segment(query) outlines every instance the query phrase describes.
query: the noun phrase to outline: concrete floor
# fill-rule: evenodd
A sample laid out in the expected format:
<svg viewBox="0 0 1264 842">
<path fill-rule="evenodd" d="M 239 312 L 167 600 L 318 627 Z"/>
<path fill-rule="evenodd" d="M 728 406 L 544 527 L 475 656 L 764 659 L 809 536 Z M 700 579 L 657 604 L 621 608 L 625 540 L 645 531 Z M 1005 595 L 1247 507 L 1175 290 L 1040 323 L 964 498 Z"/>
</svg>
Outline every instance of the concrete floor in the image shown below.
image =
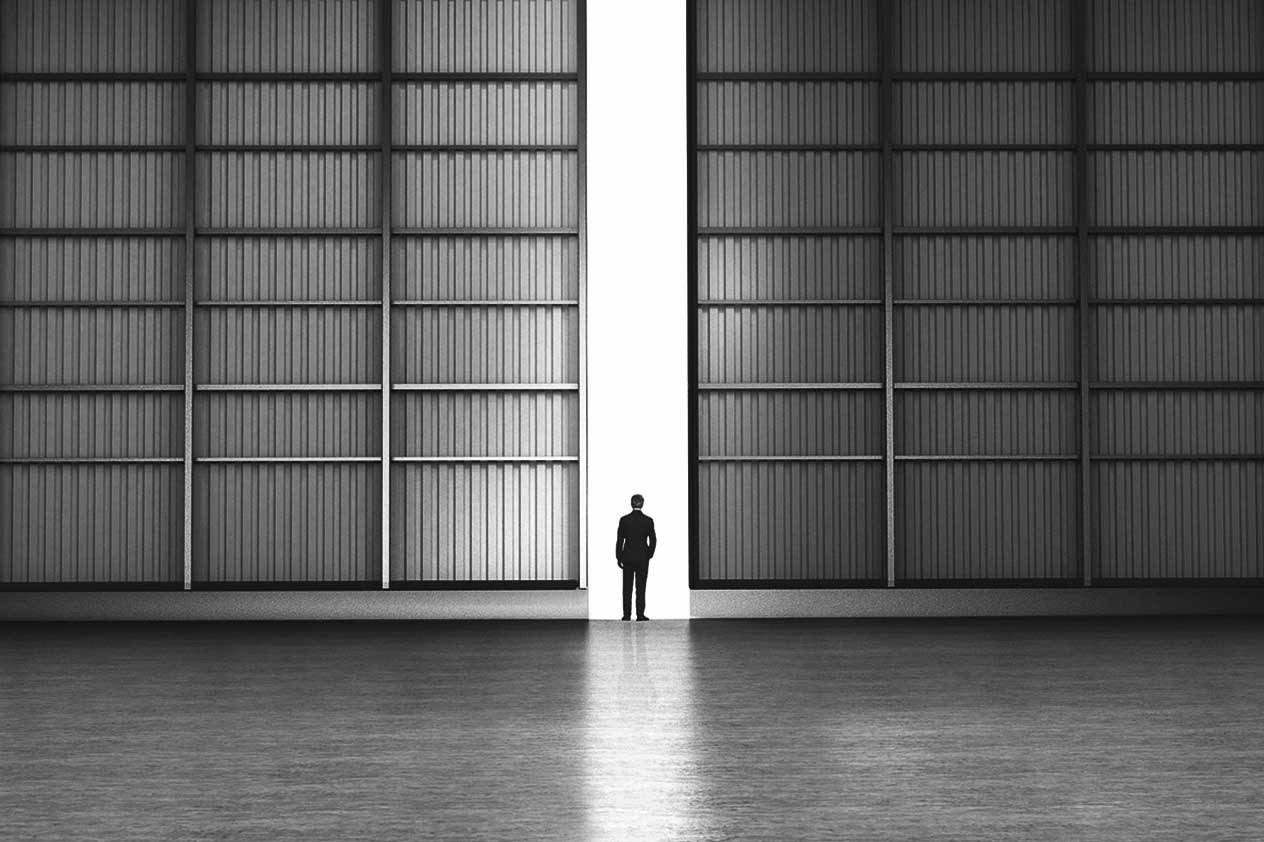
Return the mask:
<svg viewBox="0 0 1264 842">
<path fill-rule="evenodd" d="M 1230 618 L 1157 619 L 582 622 L 488 623 L 9 624 L 0 631 L 0 840 L 354 840 L 435 839 L 684 840 L 770 839 L 1259 840 L 1264 829 L 1264 620 Z"/>
</svg>

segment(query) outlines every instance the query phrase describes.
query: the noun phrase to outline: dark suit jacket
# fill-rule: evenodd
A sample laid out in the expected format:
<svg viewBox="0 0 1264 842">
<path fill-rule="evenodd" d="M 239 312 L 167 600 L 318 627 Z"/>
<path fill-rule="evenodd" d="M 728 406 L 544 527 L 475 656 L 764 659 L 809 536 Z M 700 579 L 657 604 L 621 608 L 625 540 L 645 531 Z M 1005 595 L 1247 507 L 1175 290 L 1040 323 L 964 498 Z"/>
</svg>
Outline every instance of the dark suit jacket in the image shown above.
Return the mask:
<svg viewBox="0 0 1264 842">
<path fill-rule="evenodd" d="M 653 520 L 638 510 L 634 510 L 619 520 L 616 547 L 616 557 L 619 562 L 628 563 L 647 562 L 652 558 L 656 545 L 656 538 Z"/>
</svg>

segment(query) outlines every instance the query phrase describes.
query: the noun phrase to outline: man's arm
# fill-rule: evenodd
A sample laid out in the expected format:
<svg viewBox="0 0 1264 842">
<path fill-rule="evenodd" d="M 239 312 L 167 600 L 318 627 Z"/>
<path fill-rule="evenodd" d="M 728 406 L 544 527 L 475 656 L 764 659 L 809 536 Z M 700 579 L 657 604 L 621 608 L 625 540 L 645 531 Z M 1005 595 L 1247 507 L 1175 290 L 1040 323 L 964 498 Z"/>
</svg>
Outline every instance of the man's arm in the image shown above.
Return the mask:
<svg viewBox="0 0 1264 842">
<path fill-rule="evenodd" d="M 647 517 L 648 523 L 648 559 L 653 557 L 657 542 L 656 535 L 652 518 Z"/>
<path fill-rule="evenodd" d="M 616 541 L 616 559 L 618 566 L 622 567 L 623 548 L 625 540 L 624 529 L 624 521 L 621 517 L 618 527 Z"/>
</svg>

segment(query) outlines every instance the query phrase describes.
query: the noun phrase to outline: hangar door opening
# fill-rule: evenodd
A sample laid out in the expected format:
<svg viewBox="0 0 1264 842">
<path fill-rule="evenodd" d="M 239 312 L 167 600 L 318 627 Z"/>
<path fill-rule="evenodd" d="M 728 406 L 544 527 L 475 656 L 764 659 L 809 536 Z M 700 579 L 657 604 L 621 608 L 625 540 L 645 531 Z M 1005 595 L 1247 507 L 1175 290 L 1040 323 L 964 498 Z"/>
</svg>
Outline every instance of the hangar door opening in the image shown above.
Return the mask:
<svg viewBox="0 0 1264 842">
<path fill-rule="evenodd" d="M 1264 577 L 1264 208 L 1264 6 L 1251 0 L 1167 0 L 1139 5 L 1121 0 L 794 0 L 692 0 L 690 5 L 691 481 L 691 586 L 702 587 L 972 584 L 1098 585 Z"/>
</svg>

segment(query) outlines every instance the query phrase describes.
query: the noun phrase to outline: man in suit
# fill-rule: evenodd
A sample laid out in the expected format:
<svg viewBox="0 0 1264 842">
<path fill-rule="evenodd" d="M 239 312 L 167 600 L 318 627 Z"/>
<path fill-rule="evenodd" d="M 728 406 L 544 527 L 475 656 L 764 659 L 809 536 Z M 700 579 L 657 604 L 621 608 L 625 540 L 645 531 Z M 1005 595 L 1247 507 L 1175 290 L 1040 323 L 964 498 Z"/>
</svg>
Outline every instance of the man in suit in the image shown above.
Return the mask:
<svg viewBox="0 0 1264 842">
<path fill-rule="evenodd" d="M 650 619 L 645 614 L 645 592 L 648 564 L 656 549 L 656 538 L 653 520 L 642 512 L 644 497 L 636 493 L 631 499 L 632 511 L 621 518 L 618 527 L 616 547 L 616 557 L 618 565 L 623 571 L 623 621 L 630 620 L 631 599 L 634 581 L 636 588 L 636 609 L 638 622 Z"/>
</svg>

